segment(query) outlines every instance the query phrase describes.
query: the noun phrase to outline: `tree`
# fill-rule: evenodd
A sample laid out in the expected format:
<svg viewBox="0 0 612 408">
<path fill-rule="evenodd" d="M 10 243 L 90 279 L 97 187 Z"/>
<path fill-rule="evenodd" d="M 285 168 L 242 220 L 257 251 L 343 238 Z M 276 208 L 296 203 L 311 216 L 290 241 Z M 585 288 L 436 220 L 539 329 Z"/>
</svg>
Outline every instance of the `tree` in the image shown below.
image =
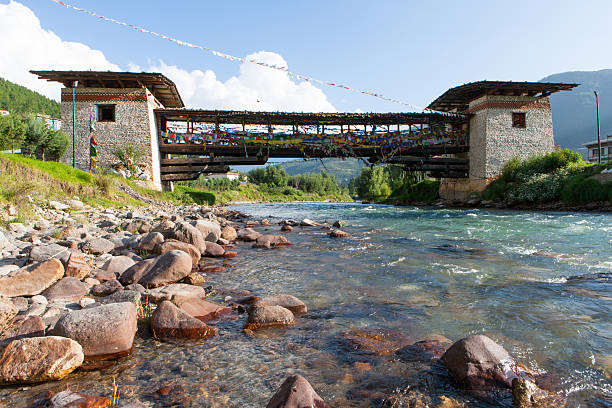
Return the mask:
<svg viewBox="0 0 612 408">
<path fill-rule="evenodd" d="M 22 144 L 22 154 L 26 156 L 35 156 L 37 150 L 45 141 L 46 137 L 48 137 L 46 125 L 41 121 L 37 120 L 34 116 L 28 116 L 25 122 L 25 129 L 24 140 Z"/>
<path fill-rule="evenodd" d="M 20 146 L 24 138 L 26 127 L 24 122 L 17 115 L 9 115 L 0 117 L 0 144 L 4 147 L 10 146 L 13 154 L 15 149 Z"/>
</svg>

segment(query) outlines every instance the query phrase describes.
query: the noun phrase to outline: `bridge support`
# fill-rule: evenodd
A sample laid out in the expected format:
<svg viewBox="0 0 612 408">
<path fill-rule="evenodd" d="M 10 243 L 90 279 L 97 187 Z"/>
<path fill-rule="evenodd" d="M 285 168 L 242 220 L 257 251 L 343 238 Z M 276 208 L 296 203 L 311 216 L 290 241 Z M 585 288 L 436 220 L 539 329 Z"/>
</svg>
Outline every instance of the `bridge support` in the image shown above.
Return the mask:
<svg viewBox="0 0 612 408">
<path fill-rule="evenodd" d="M 161 186 L 162 184 L 162 191 L 171 192 L 175 191 L 174 190 L 174 182 L 172 181 L 162 181 Z"/>
</svg>

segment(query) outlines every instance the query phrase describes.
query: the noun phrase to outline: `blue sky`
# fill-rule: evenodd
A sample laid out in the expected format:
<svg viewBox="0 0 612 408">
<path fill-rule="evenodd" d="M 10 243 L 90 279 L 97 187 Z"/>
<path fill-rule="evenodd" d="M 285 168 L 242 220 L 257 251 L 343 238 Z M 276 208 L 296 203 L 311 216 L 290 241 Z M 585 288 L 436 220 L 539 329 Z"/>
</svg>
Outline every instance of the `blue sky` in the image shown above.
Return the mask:
<svg viewBox="0 0 612 408">
<path fill-rule="evenodd" d="M 280 54 L 294 72 L 374 91 L 421 106 L 426 105 L 449 87 L 481 79 L 498 80 L 535 81 L 550 74 L 572 70 L 596 70 L 612 67 L 612 25 L 609 21 L 612 11 L 611 1 L 444 1 L 429 2 L 399 1 L 313 1 L 303 2 L 281 1 L 116 1 L 68 0 L 71 4 L 181 39 L 239 56 L 264 51 Z M 239 64 L 114 25 L 59 6 L 47 0 L 20 0 L 39 18 L 42 29 L 52 31 L 64 41 L 78 42 L 103 53 L 106 60 L 125 70 L 132 63 L 143 69 L 160 66 L 160 61 L 186 71 L 211 70 L 221 82 L 239 74 Z M 336 110 L 391 111 L 408 110 L 401 106 L 338 89 L 319 86 Z M 0 76 L 11 77 L 0 68 Z M 7 5 L 9 1 L 1 0 L 0 5 Z"/>
</svg>

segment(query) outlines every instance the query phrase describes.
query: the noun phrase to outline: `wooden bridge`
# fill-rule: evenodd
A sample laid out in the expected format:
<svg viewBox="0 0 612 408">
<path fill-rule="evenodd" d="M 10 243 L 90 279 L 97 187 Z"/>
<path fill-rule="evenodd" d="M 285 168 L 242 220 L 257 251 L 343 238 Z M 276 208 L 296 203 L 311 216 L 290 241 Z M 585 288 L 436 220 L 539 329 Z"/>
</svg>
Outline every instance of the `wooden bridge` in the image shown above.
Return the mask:
<svg viewBox="0 0 612 408">
<path fill-rule="evenodd" d="M 330 157 L 343 158 L 354 157 L 365 158 L 371 163 L 391 163 L 402 164 L 407 170 L 426 171 L 435 177 L 447 177 L 460 178 L 468 177 L 469 164 L 468 159 L 446 157 L 469 151 L 467 119 L 464 115 L 435 113 L 295 113 L 170 109 L 155 109 L 158 131 L 162 182 L 197 179 L 200 174 L 226 173 L 231 165 L 264 165 L 269 158 L 317 158 Z"/>
</svg>

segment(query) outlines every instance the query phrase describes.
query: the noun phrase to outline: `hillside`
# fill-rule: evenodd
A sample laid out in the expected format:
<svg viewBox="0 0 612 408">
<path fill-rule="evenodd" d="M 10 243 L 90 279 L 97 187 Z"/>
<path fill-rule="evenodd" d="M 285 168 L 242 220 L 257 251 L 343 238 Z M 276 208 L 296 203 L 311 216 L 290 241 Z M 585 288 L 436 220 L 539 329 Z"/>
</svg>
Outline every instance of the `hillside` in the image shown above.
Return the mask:
<svg viewBox="0 0 612 408">
<path fill-rule="evenodd" d="M 49 115 L 54 118 L 60 118 L 60 105 L 59 103 L 25 87 L 13 83 L 4 79 L 0 78 L 0 109 L 5 109 L 13 113 L 27 114 L 28 113 L 40 113 Z"/>
<path fill-rule="evenodd" d="M 349 181 L 353 178 L 359 175 L 360 170 L 364 165 L 363 161 L 353 158 L 348 158 L 344 160 L 340 159 L 323 159 L 322 161 L 318 159 L 311 159 L 306 161 L 302 159 L 294 160 L 279 164 L 277 165 L 283 169 L 291 176 L 299 174 L 326 173 L 335 177 L 339 184 L 344 186 L 348 186 Z"/>
<path fill-rule="evenodd" d="M 612 134 L 612 69 L 596 71 L 578 71 L 555 74 L 542 79 L 541 82 L 554 82 L 577 83 L 582 84 L 570 92 L 559 92 L 551 96 L 551 103 L 555 136 L 555 140 L 561 147 L 576 150 L 582 147 L 582 143 L 597 139 L 596 125 L 595 100 L 593 90 L 597 90 L 599 95 L 600 109 L 601 134 L 602 138 Z"/>
</svg>

